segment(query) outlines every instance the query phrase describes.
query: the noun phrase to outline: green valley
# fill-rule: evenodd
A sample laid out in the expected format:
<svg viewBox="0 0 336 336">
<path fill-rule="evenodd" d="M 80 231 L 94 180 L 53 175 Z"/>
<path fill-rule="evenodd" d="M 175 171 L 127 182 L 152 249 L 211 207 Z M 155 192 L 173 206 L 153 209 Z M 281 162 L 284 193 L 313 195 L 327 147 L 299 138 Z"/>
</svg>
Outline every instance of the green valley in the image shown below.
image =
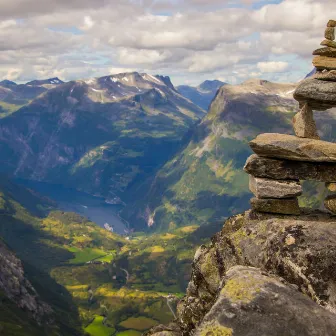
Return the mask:
<svg viewBox="0 0 336 336">
<path fill-rule="evenodd" d="M 25 330 L 26 335 L 44 335 L 47 329 L 51 335 L 79 335 L 84 332 L 91 336 L 112 335 L 138 335 L 155 325 L 168 322 L 174 317 L 167 302 L 169 294 L 176 298 L 183 296 L 190 273 L 191 265 L 196 246 L 206 241 L 218 229 L 219 224 L 202 229 L 195 226 L 189 226 L 166 233 L 149 236 L 139 232 L 125 238 L 109 232 L 75 213 L 68 213 L 55 210 L 54 203 L 1 177 L 1 208 L 0 233 L 6 243 L 22 261 L 25 276 L 34 287 L 41 300 L 49 305 L 52 311 L 46 321 L 44 317 L 36 324 L 33 317 L 22 319 L 24 313 L 4 297 L 5 304 L 0 307 L 0 327 L 10 335 L 21 335 L 19 330 Z"/>
</svg>

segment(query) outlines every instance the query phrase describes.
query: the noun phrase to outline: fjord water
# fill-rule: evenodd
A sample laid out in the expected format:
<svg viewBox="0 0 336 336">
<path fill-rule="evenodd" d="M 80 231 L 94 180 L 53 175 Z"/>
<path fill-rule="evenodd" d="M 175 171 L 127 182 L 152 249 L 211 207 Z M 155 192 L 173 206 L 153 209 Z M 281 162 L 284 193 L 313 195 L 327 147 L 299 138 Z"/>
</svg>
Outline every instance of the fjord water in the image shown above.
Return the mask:
<svg viewBox="0 0 336 336">
<path fill-rule="evenodd" d="M 122 206 L 105 203 L 104 198 L 92 196 L 86 193 L 81 192 L 74 189 L 63 187 L 65 186 L 29 180 L 18 179 L 16 182 L 26 187 L 35 191 L 41 195 L 51 199 L 57 203 L 57 208 L 64 211 L 77 213 L 89 219 L 102 227 L 107 223 L 114 228 L 114 232 L 120 234 L 124 234 L 127 227 L 123 220 L 119 218 L 118 213 L 121 210 Z"/>
</svg>

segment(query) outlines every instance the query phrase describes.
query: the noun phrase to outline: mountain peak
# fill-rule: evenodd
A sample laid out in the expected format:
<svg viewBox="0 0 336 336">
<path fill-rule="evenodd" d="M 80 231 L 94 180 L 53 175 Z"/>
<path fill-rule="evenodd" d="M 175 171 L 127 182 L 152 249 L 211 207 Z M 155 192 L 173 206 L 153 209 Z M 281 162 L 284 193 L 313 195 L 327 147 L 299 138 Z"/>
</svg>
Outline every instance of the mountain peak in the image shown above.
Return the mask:
<svg viewBox="0 0 336 336">
<path fill-rule="evenodd" d="M 40 80 L 34 80 L 26 83 L 26 85 L 32 85 L 37 86 L 44 85 L 48 84 L 55 85 L 63 84 L 64 82 L 57 77 L 53 77 L 53 78 L 44 79 Z"/>
<path fill-rule="evenodd" d="M 6 79 L 0 82 L 0 86 L 11 86 L 18 85 L 14 82 Z"/>
<path fill-rule="evenodd" d="M 226 83 L 219 80 L 206 80 L 198 86 L 198 88 L 204 91 L 212 91 L 217 90 L 222 86 L 226 84 Z"/>
<path fill-rule="evenodd" d="M 156 75 L 155 77 L 162 81 L 164 84 L 173 90 L 176 91 L 175 87 L 174 86 L 171 81 L 170 77 L 168 76 Z"/>
</svg>

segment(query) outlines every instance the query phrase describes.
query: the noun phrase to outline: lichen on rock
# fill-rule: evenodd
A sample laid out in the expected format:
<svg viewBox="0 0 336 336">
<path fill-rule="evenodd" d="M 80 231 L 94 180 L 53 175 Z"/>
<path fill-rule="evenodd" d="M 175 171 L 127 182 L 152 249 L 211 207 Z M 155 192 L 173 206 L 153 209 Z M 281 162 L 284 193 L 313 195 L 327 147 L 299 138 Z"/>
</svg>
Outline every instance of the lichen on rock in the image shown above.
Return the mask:
<svg viewBox="0 0 336 336">
<path fill-rule="evenodd" d="M 225 223 L 222 230 L 214 236 L 209 246 L 201 246 L 194 261 L 192 275 L 186 295 L 178 304 L 178 308 L 175 333 L 179 335 L 218 335 L 231 329 L 234 336 L 257 335 L 258 331 L 251 326 L 260 326 L 266 335 L 283 336 L 290 327 L 291 335 L 303 336 L 327 335 L 334 336 L 332 329 L 336 331 L 336 257 L 336 218 L 328 213 L 317 211 L 306 211 L 297 216 L 263 214 L 250 211 L 230 218 Z M 309 317 L 310 311 L 314 311 L 314 318 Z M 206 328 L 213 325 L 213 330 Z M 273 316 L 278 316 L 275 321 Z"/>
</svg>

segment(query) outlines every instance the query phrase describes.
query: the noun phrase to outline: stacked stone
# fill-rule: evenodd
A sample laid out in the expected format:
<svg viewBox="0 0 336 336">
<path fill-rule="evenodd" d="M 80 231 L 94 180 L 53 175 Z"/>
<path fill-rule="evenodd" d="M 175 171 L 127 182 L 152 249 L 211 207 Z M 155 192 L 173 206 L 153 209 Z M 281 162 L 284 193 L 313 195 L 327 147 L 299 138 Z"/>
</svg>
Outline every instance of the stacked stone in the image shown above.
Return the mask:
<svg viewBox="0 0 336 336">
<path fill-rule="evenodd" d="M 320 44 L 326 47 L 314 51 L 314 55 L 319 55 L 314 58 L 313 63 L 317 69 L 316 75 L 301 82 L 294 93 L 294 98 L 300 103 L 300 111 L 293 117 L 293 125 L 295 136 L 283 134 L 262 134 L 250 142 L 250 146 L 257 155 L 252 155 L 247 161 L 244 169 L 250 176 L 250 189 L 255 196 L 251 201 L 252 209 L 256 211 L 292 215 L 300 215 L 298 198 L 302 193 L 301 180 L 312 180 L 326 182 L 326 186 L 332 194 L 326 198 L 324 203 L 326 208 L 336 214 L 336 144 L 320 140 L 313 115 L 313 110 L 322 111 L 336 106 L 336 49 L 335 34 L 336 20 L 330 20 L 325 31 L 325 40 Z"/>
<path fill-rule="evenodd" d="M 336 49 L 335 34 L 336 20 L 330 20 L 327 25 L 325 32 L 325 39 L 320 44 L 325 47 L 318 49 L 313 52 L 313 55 L 317 55 L 313 60 L 314 65 L 318 71 L 315 78 L 334 81 L 336 78 Z"/>
</svg>

